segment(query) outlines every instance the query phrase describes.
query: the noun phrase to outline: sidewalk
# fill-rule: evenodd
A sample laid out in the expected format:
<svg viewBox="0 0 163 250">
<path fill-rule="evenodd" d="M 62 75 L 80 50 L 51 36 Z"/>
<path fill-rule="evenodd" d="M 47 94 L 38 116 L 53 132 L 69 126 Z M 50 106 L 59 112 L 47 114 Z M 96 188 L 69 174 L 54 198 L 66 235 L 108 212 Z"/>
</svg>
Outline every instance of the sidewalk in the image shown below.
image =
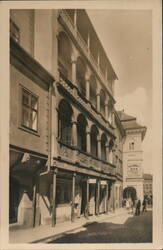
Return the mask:
<svg viewBox="0 0 163 250">
<path fill-rule="evenodd" d="M 62 237 L 65 233 L 80 229 L 81 228 L 86 224 L 90 224 L 101 221 L 123 214 L 128 213 L 128 212 L 125 208 L 121 208 L 119 209 L 118 209 L 114 212 L 110 212 L 107 214 L 102 214 L 98 216 L 90 216 L 89 219 L 84 218 L 86 217 L 79 218 L 74 222 L 69 221 L 67 222 L 57 224 L 53 229 L 50 225 L 44 225 L 34 228 L 20 228 L 12 231 L 12 227 L 9 233 L 9 242 L 12 243 L 47 243 L 51 241 L 52 240 Z"/>
</svg>

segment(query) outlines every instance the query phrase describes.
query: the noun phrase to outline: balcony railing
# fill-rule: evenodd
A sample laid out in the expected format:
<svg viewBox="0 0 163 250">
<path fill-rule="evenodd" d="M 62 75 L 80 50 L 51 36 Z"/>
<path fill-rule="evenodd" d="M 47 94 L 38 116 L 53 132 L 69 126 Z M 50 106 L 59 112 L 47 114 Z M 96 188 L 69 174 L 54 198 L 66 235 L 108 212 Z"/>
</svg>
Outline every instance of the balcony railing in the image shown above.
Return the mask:
<svg viewBox="0 0 163 250">
<path fill-rule="evenodd" d="M 62 9 L 61 11 L 60 9 L 59 15 L 64 23 L 71 33 L 77 42 L 78 44 L 81 48 L 84 54 L 87 58 L 91 65 L 93 66 L 94 70 L 98 75 L 101 81 L 105 86 L 108 90 L 113 97 L 113 92 L 111 88 L 109 87 L 107 82 L 108 82 L 106 78 L 101 71 L 98 65 L 93 56 L 88 48 L 87 44 L 86 43 L 79 32 L 77 31 L 77 27 L 75 27 L 71 19 L 66 11 L 67 10 Z"/>
<path fill-rule="evenodd" d="M 66 160 L 68 160 L 74 163 L 77 162 L 78 162 L 78 164 L 82 166 L 89 167 L 91 171 L 92 170 L 95 170 L 101 172 L 105 173 L 103 174 L 108 174 L 115 175 L 116 172 L 114 171 L 116 170 L 115 166 L 108 162 L 106 162 L 100 159 L 96 158 L 89 154 L 71 146 L 66 145 L 59 141 L 58 146 L 58 152 L 60 157 Z"/>
<path fill-rule="evenodd" d="M 105 173 L 114 175 L 116 170 L 115 165 L 114 167 L 111 163 L 105 162 L 103 161 L 101 165 L 101 170 Z"/>
</svg>

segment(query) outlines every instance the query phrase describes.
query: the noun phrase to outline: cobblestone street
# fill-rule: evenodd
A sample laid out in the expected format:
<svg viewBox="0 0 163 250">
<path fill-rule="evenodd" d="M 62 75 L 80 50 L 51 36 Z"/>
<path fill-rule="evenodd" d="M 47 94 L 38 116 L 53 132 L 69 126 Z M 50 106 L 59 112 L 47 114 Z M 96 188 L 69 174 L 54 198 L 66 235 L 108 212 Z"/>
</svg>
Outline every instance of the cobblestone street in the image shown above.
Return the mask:
<svg viewBox="0 0 163 250">
<path fill-rule="evenodd" d="M 48 243 L 141 243 L 152 242 L 152 210 L 138 216 L 135 216 L 127 214 L 120 215 L 106 221 L 96 222 L 92 224 L 87 223 L 85 226 L 73 232 L 65 234 L 64 236 Z"/>
</svg>

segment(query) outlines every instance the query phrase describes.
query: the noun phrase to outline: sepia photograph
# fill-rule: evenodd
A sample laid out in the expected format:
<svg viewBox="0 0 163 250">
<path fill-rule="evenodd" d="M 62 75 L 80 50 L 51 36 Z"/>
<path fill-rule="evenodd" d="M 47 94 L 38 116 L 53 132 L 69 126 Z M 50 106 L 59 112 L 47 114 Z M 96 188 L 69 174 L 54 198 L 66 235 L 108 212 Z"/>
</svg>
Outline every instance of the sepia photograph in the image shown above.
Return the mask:
<svg viewBox="0 0 163 250">
<path fill-rule="evenodd" d="M 161 151 L 162 145 L 161 119 L 162 115 L 161 98 L 161 83 L 160 78 L 161 66 L 157 53 L 161 35 L 154 25 L 160 23 L 161 17 L 155 14 L 161 10 L 161 1 L 151 1 L 132 1 L 132 5 L 118 4 L 114 7 L 115 1 L 106 1 L 96 7 L 93 1 L 82 1 L 81 5 L 74 2 L 69 5 L 65 2 L 59 5 L 58 1 L 50 5 L 33 2 L 24 5 L 17 1 L 11 1 L 11 5 L 4 4 L 8 12 L 5 17 L 8 22 L 8 77 L 8 112 L 8 118 L 6 147 L 8 151 L 5 165 L 7 178 L 6 191 L 8 199 L 5 203 L 7 208 L 4 218 L 8 232 L 8 245 L 10 249 L 25 249 L 20 244 L 30 244 L 30 249 L 37 249 L 38 244 L 48 249 L 67 249 L 71 243 L 70 249 L 86 249 L 108 249 L 115 244 L 120 249 L 126 249 L 127 244 L 133 244 L 131 249 L 161 249 L 162 215 L 162 155 Z M 154 9 L 152 2 L 156 4 L 156 12 Z M 109 6 L 109 2 L 114 4 Z"/>
</svg>

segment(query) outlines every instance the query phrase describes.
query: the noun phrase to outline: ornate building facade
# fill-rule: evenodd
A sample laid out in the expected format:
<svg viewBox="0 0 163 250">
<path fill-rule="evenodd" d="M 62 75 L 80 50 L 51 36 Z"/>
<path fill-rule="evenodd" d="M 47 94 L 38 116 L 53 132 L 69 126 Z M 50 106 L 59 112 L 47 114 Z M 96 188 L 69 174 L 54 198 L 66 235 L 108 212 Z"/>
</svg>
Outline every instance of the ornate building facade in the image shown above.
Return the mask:
<svg viewBox="0 0 163 250">
<path fill-rule="evenodd" d="M 10 223 L 17 223 L 21 225 L 34 226 L 42 224 L 55 224 L 62 221 L 69 220 L 75 221 L 78 217 L 110 212 L 109 210 L 121 207 L 122 193 L 122 144 L 125 134 L 119 118 L 114 108 L 115 101 L 114 96 L 114 83 L 117 77 L 91 22 L 85 10 L 67 10 L 10 10 L 10 60 L 11 64 L 10 71 L 10 189 Z"/>
<path fill-rule="evenodd" d="M 123 194 L 124 198 L 129 198 L 130 196 L 134 201 L 136 197 L 142 200 L 144 196 L 143 191 L 143 155 L 142 146 L 141 144 L 145 136 L 146 132 L 146 127 L 142 126 L 138 124 L 135 117 L 126 114 L 122 111 L 118 112 L 121 122 L 125 130 L 126 136 L 125 143 L 124 141 L 123 148 Z"/>
</svg>

